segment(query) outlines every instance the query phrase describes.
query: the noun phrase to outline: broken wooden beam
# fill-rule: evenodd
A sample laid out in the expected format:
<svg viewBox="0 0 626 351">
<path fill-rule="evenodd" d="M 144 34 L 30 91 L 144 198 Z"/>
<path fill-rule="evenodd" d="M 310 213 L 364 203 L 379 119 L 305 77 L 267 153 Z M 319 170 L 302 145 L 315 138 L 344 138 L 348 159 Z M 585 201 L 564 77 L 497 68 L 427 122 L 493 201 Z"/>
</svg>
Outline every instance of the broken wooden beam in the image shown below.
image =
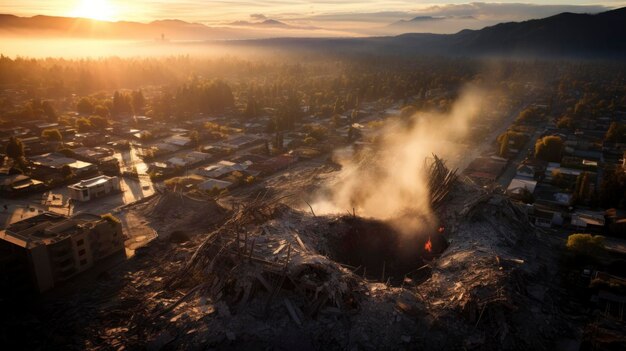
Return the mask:
<svg viewBox="0 0 626 351">
<path fill-rule="evenodd" d="M 294 307 L 288 298 L 284 298 L 284 305 L 285 305 L 288 312 L 293 321 L 299 326 L 303 325 L 298 316 L 298 314 L 296 312 Z"/>
</svg>

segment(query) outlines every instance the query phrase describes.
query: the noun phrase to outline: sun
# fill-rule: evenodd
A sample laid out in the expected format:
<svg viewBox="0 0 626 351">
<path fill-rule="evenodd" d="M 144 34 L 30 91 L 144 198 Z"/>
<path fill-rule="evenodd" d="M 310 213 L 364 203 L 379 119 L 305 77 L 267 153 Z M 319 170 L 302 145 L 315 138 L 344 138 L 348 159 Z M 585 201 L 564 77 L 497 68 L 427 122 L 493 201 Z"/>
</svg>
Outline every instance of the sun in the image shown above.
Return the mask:
<svg viewBox="0 0 626 351">
<path fill-rule="evenodd" d="M 74 17 L 89 18 L 99 20 L 114 20 L 116 13 L 114 6 L 110 2 L 106 0 L 80 0 L 79 4 L 74 8 L 71 15 Z"/>
</svg>

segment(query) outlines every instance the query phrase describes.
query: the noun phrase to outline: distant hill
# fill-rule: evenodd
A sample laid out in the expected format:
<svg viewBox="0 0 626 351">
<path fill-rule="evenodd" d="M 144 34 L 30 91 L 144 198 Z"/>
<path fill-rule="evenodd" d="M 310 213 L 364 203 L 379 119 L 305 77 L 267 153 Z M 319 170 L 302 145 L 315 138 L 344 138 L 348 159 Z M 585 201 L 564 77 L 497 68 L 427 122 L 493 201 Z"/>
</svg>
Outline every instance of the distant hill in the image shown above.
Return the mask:
<svg viewBox="0 0 626 351">
<path fill-rule="evenodd" d="M 290 29 L 309 30 L 316 30 L 321 28 L 310 26 L 296 26 L 285 23 L 277 20 L 271 19 L 266 19 L 260 22 L 242 21 L 237 21 L 229 23 L 228 25 L 233 26 L 247 27 L 268 28 Z"/>
<path fill-rule="evenodd" d="M 0 33 L 4 34 L 86 38 L 121 39 L 139 39 L 143 40 L 160 38 L 163 33 L 169 38 L 178 39 L 219 39 L 231 36 L 236 38 L 242 34 L 240 30 L 227 28 L 213 28 L 197 23 L 190 23 L 178 20 L 163 20 L 146 23 L 128 22 L 124 21 L 116 22 L 100 21 L 91 19 L 47 16 L 21 17 L 10 15 L 0 15 Z"/>
<path fill-rule="evenodd" d="M 271 39 L 256 41 L 257 46 L 278 46 L 338 53 L 371 54 L 411 54 L 473 56 L 491 55 L 502 56 L 538 56 L 561 57 L 567 56 L 584 57 L 626 57 L 626 7 L 593 15 L 585 14 L 562 13 L 551 17 L 520 22 L 503 23 L 477 30 L 464 30 L 454 34 L 427 34 L 423 33 L 405 34 L 393 37 L 380 37 L 341 39 Z M 431 19 L 418 18 L 417 22 Z"/>
<path fill-rule="evenodd" d="M 593 15 L 585 14 L 564 13 L 542 19 L 531 20 L 517 23 L 502 23 L 479 30 L 465 30 L 445 38 L 442 42 L 442 49 L 459 51 L 472 54 L 502 54 L 525 55 L 532 54 L 553 55 L 557 56 L 568 55 L 606 54 L 610 55 L 617 54 L 622 55 L 626 54 L 626 8 L 617 9 Z M 401 39 L 411 39 L 410 34 Z"/>
</svg>

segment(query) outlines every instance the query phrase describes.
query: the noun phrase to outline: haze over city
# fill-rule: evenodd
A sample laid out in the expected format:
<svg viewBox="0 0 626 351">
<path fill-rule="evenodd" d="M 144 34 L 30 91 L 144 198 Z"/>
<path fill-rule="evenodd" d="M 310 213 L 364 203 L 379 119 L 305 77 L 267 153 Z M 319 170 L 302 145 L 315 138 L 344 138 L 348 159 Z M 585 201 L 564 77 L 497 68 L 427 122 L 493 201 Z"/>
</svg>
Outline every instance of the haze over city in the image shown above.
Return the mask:
<svg viewBox="0 0 626 351">
<path fill-rule="evenodd" d="M 21 0 L 0 2 L 0 344 L 7 350 L 504 350 L 588 351 L 626 349 L 626 1 L 433 2 L 360 0 L 326 1 Z"/>
</svg>

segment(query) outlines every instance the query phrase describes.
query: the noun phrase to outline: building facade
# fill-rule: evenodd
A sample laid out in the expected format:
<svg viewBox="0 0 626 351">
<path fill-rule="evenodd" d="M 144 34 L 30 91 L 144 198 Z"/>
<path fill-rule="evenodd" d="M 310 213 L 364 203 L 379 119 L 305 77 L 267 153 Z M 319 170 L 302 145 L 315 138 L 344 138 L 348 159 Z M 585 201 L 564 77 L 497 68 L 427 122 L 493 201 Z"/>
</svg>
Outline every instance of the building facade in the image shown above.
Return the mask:
<svg viewBox="0 0 626 351">
<path fill-rule="evenodd" d="M 114 176 L 112 177 L 104 175 L 102 175 L 89 179 L 83 180 L 78 183 L 68 186 L 70 198 L 81 202 L 88 201 L 120 191 L 120 182 L 118 177 Z"/>
<path fill-rule="evenodd" d="M 111 255 L 124 252 L 124 239 L 121 223 L 113 218 L 106 219 L 96 215 L 82 214 L 70 218 L 52 213 L 44 213 L 13 224 L 0 232 L 0 287 L 5 292 L 9 291 L 32 290 L 43 292 L 49 290 L 59 283 L 65 281 L 90 268 L 97 262 Z"/>
</svg>

